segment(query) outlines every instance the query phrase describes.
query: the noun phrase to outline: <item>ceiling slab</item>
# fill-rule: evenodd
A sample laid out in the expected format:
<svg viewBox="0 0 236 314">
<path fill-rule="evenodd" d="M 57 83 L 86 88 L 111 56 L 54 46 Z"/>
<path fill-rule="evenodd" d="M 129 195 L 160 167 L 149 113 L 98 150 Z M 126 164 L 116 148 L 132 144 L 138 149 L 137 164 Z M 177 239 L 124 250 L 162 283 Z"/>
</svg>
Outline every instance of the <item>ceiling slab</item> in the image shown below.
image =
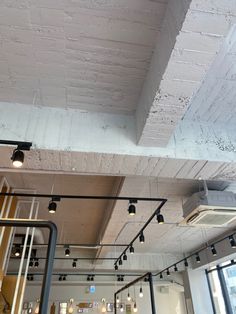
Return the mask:
<svg viewBox="0 0 236 314">
<path fill-rule="evenodd" d="M 78 108 L 87 110 L 128 114 L 133 113 L 136 107 L 141 88 L 147 72 L 154 47 L 162 22 L 166 6 L 166 0 L 156 1 L 144 0 L 128 1 L 122 0 L 96 1 L 92 0 L 38 1 L 2 1 L 0 5 L 0 34 L 1 38 L 0 65 L 0 101 L 24 103 L 31 105 Z"/>
</svg>

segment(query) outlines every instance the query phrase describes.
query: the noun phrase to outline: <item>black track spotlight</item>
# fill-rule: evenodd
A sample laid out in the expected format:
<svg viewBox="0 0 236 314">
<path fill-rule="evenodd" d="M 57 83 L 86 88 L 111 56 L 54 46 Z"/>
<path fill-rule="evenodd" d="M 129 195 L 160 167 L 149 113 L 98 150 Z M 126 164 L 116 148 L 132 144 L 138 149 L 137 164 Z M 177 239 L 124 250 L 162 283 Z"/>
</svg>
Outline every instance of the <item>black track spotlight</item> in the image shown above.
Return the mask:
<svg viewBox="0 0 236 314">
<path fill-rule="evenodd" d="M 62 275 L 60 275 L 58 280 L 61 281 L 62 281 Z"/>
<path fill-rule="evenodd" d="M 230 244 L 232 248 L 236 248 L 236 243 L 234 238 L 232 234 L 229 238 Z"/>
<path fill-rule="evenodd" d="M 77 260 L 75 259 L 74 258 L 72 265 L 73 268 L 76 268 L 77 266 L 77 262 L 76 264 Z"/>
<path fill-rule="evenodd" d="M 170 276 L 170 272 L 169 269 L 167 269 L 166 274 L 168 276 Z"/>
<path fill-rule="evenodd" d="M 133 254 L 134 254 L 134 248 L 131 244 L 130 249 L 130 253 Z"/>
<path fill-rule="evenodd" d="M 120 282 L 121 280 L 121 278 L 119 274 L 117 277 L 117 281 Z"/>
<path fill-rule="evenodd" d="M 120 258 L 118 263 L 120 267 L 123 263 L 122 262 L 122 259 Z"/>
<path fill-rule="evenodd" d="M 164 274 L 160 273 L 160 279 L 163 279 L 163 275 Z"/>
<path fill-rule="evenodd" d="M 196 257 L 196 263 L 200 263 L 201 261 L 199 254 L 197 252 Z"/>
<path fill-rule="evenodd" d="M 32 258 L 29 263 L 29 268 L 32 268 L 34 264 Z"/>
<path fill-rule="evenodd" d="M 18 148 L 17 148 L 13 151 L 12 158 L 11 156 L 12 163 L 14 167 L 18 168 L 22 167 L 24 160 L 24 155 L 23 151 L 22 151 Z"/>
<path fill-rule="evenodd" d="M 94 275 L 91 275 L 90 277 L 90 281 L 94 281 Z"/>
<path fill-rule="evenodd" d="M 177 272 L 178 270 L 177 265 L 174 266 L 174 271 Z"/>
<path fill-rule="evenodd" d="M 128 212 L 130 216 L 134 216 L 136 213 L 136 208 L 134 204 L 130 204 L 128 210 Z"/>
<path fill-rule="evenodd" d="M 124 253 L 123 258 L 124 261 L 127 261 L 127 255 L 128 254 Z"/>
<path fill-rule="evenodd" d="M 48 209 L 49 213 L 53 214 L 54 213 L 55 213 L 57 208 L 57 204 L 52 200 L 49 202 Z"/>
<path fill-rule="evenodd" d="M 158 225 L 159 224 L 164 224 L 164 218 L 162 214 L 158 213 L 156 218 L 157 218 Z"/>
<path fill-rule="evenodd" d="M 20 246 L 15 246 L 15 248 L 14 253 L 15 257 L 19 257 L 21 255 L 21 251 Z"/>
<path fill-rule="evenodd" d="M 115 271 L 118 271 L 118 266 L 117 263 L 114 267 Z"/>
<path fill-rule="evenodd" d="M 87 277 L 87 281 L 91 281 L 91 278 L 89 274 Z"/>
<path fill-rule="evenodd" d="M 185 259 L 184 262 L 184 266 L 187 267 L 189 266 L 187 259 Z"/>
<path fill-rule="evenodd" d="M 35 259 L 34 267 L 37 268 L 39 267 L 39 263 L 38 259 Z"/>
<path fill-rule="evenodd" d="M 70 256 L 70 251 L 69 247 L 65 249 L 65 256 L 68 257 Z"/>
<path fill-rule="evenodd" d="M 213 256 L 217 256 L 217 252 L 215 248 L 215 247 L 214 243 L 212 246 L 211 244 L 211 251 Z"/>
<path fill-rule="evenodd" d="M 143 232 L 141 232 L 139 236 L 139 239 L 140 243 L 144 243 L 145 242 L 145 238 Z"/>
<path fill-rule="evenodd" d="M 62 280 L 65 281 L 66 281 L 67 276 L 65 275 L 64 274 Z"/>
</svg>

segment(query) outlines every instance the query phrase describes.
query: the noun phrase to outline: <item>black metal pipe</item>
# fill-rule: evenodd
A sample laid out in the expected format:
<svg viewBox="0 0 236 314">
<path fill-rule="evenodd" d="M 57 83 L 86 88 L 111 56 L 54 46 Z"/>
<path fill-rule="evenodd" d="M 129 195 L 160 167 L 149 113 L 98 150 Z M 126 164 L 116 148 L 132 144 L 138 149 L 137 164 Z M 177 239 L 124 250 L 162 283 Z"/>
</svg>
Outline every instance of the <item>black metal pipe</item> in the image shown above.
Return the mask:
<svg viewBox="0 0 236 314">
<path fill-rule="evenodd" d="M 148 280 L 149 281 L 150 295 L 151 302 L 152 314 L 156 314 L 155 298 L 154 293 L 153 284 L 153 280 L 152 275 L 153 274 L 149 273 Z"/>
<path fill-rule="evenodd" d="M 49 229 L 49 239 L 47 253 L 47 258 L 45 266 L 45 270 L 43 280 L 41 292 L 39 313 L 42 314 L 48 313 L 47 312 L 49 295 L 51 283 L 51 279 L 52 275 L 55 252 L 57 237 L 57 227 L 53 222 L 49 221 L 40 220 L 12 219 L 0 219 L 0 226 L 11 227 L 28 227 L 45 228 Z"/>
<path fill-rule="evenodd" d="M 161 199 L 160 203 L 156 210 L 154 212 L 146 222 L 144 225 L 139 231 L 136 235 L 130 242 L 127 246 L 119 256 L 114 264 L 118 264 L 117 263 L 126 252 L 131 245 L 133 245 L 133 244 L 142 232 L 144 232 L 144 231 L 156 215 L 157 214 L 159 213 L 161 209 L 167 201 L 167 199 Z"/>
<path fill-rule="evenodd" d="M 133 200 L 141 201 L 154 202 L 158 202 L 156 201 L 162 202 L 163 200 L 168 201 L 162 198 L 154 198 L 140 197 L 136 197 L 130 196 L 132 197 L 112 196 L 107 196 L 87 195 L 68 195 L 48 194 L 40 194 L 34 193 L 36 194 L 26 193 L 2 192 L 1 191 L 0 196 L 9 196 L 28 197 L 45 198 L 49 198 L 49 199 L 53 198 L 68 199 L 77 199 L 106 200 L 128 200 L 126 201 Z"/>
</svg>

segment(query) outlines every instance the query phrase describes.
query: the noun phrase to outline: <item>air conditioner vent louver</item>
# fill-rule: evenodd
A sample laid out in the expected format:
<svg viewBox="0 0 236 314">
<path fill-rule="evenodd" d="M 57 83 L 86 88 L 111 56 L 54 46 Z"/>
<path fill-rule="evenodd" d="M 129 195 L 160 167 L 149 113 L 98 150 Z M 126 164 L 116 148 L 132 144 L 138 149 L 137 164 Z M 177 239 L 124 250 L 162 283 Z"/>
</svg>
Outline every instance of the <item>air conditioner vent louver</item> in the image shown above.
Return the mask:
<svg viewBox="0 0 236 314">
<path fill-rule="evenodd" d="M 202 192 L 196 193 L 191 196 L 183 206 L 183 210 L 184 220 L 181 224 L 187 224 L 197 226 L 206 226 L 210 227 L 219 226 L 224 226 L 236 219 L 236 198 L 234 193 L 230 192 L 209 191 L 207 196 Z"/>
</svg>

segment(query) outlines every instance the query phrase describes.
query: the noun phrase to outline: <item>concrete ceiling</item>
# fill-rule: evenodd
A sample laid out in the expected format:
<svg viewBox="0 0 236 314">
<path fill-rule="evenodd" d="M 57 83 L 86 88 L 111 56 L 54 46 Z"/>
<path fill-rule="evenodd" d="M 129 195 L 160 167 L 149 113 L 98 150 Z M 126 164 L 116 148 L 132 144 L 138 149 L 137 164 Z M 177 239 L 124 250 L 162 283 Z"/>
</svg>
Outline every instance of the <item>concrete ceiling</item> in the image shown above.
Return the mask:
<svg viewBox="0 0 236 314">
<path fill-rule="evenodd" d="M 112 211 L 113 207 L 113 202 L 104 200 L 75 200 L 63 199 L 58 203 L 56 214 L 49 214 L 48 209 L 49 199 L 39 199 L 40 204 L 38 218 L 40 219 L 51 220 L 56 223 L 59 232 L 58 239 L 58 243 L 72 243 L 95 244 L 100 243 L 103 233 Z M 82 195 L 117 195 L 122 184 L 122 177 L 88 176 L 51 175 L 37 174 L 11 174 L 7 173 L 6 177 L 10 185 L 15 188 L 35 190 L 39 193 L 46 193 Z M 29 206 L 21 205 L 20 218 L 27 218 L 29 214 Z M 47 241 L 45 236 L 45 242 Z"/>
<path fill-rule="evenodd" d="M 121 0 L 97 1 L 91 0 L 41 1 L 1 1 L 0 26 L 1 45 L 0 50 L 0 101 L 5 101 L 44 106 L 67 107 L 98 111 L 131 113 L 135 111 L 141 90 L 161 26 L 166 6 L 166 0 L 133 0 L 129 1 Z"/>
</svg>

